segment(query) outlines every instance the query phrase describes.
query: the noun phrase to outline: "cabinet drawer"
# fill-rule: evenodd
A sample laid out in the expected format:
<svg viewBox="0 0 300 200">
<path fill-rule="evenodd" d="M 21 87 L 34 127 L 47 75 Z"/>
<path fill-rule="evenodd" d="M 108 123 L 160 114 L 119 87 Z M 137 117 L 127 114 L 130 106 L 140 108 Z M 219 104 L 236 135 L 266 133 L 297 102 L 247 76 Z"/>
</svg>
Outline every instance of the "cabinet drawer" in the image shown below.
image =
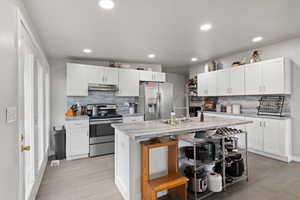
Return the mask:
<svg viewBox="0 0 300 200">
<path fill-rule="evenodd" d="M 110 154 L 114 153 L 114 142 L 106 142 L 108 143 L 103 143 L 91 145 L 89 147 L 90 156 L 92 157 L 94 156 Z"/>
<path fill-rule="evenodd" d="M 88 128 L 89 126 L 89 120 L 72 120 L 74 121 L 69 121 L 65 124 L 68 126 L 66 127 L 71 129 L 76 128 Z"/>
<path fill-rule="evenodd" d="M 123 117 L 123 123 L 124 123 L 139 122 L 144 121 L 144 116 L 131 116 L 127 117 Z"/>
</svg>

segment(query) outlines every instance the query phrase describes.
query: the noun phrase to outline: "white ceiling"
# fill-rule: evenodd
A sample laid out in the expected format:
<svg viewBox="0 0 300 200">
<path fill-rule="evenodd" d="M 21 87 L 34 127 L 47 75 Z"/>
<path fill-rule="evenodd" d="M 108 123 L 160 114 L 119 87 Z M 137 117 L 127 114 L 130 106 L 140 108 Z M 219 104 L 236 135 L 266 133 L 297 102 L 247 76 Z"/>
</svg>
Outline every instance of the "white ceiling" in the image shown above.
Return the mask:
<svg viewBox="0 0 300 200">
<path fill-rule="evenodd" d="M 240 50 L 255 47 L 251 40 L 255 36 L 260 35 L 265 38 L 259 45 L 290 38 L 300 34 L 300 11 L 300 0 L 114 0 L 115 8 L 109 11 L 101 9 L 97 6 L 98 0 L 24 0 L 26 7 L 41 38 L 48 57 L 55 58 L 75 57 L 80 58 L 103 59 L 114 59 L 124 61 L 151 62 L 160 63 L 167 67 L 185 66 L 190 63 L 190 57 L 199 57 L 199 62 Z M 208 22 L 212 23 L 213 29 L 205 33 L 200 31 L 200 25 Z M 85 48 L 91 48 L 94 53 L 87 55 L 81 52 Z M 151 60 L 146 56 L 150 53 L 155 53 L 157 57 Z"/>
</svg>

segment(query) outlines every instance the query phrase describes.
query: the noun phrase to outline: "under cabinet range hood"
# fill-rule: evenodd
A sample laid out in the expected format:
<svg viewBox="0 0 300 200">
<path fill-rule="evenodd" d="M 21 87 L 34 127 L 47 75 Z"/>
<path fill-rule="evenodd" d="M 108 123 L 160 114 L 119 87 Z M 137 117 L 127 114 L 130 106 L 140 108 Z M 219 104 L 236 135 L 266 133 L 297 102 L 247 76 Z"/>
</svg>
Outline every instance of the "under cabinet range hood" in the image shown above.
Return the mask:
<svg viewBox="0 0 300 200">
<path fill-rule="evenodd" d="M 91 91 L 97 91 L 110 92 L 114 92 L 118 91 L 118 87 L 115 85 L 99 84 L 93 83 L 89 83 L 88 86 L 88 90 Z"/>
</svg>

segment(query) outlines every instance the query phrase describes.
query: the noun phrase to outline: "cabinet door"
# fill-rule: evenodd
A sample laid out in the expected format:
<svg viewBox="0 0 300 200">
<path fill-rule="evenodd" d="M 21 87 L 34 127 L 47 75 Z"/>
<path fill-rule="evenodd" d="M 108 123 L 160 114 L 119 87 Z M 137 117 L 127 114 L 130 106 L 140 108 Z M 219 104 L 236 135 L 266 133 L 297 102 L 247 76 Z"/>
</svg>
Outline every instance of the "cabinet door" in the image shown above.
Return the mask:
<svg viewBox="0 0 300 200">
<path fill-rule="evenodd" d="M 139 96 L 139 71 L 135 70 L 123 69 L 119 69 L 119 85 L 118 83 L 119 90 L 117 95 L 120 96 Z"/>
<path fill-rule="evenodd" d="M 198 96 L 207 96 L 208 94 L 207 79 L 207 73 L 201 73 L 197 75 L 197 84 Z"/>
<path fill-rule="evenodd" d="M 154 81 L 154 73 L 151 71 L 139 71 L 140 81 Z"/>
<path fill-rule="evenodd" d="M 78 64 L 74 64 L 68 63 L 67 65 L 66 76 L 67 88 L 66 90 L 67 96 L 88 96 L 88 84 L 86 74 L 86 70 L 85 66 L 82 66 Z"/>
<path fill-rule="evenodd" d="M 112 68 L 104 68 L 104 84 L 115 85 L 119 84 L 118 83 L 118 69 Z"/>
<path fill-rule="evenodd" d="M 87 73 L 87 77 L 88 83 L 104 84 L 104 71 L 103 67 L 93 66 L 86 66 Z"/>
<path fill-rule="evenodd" d="M 246 130 L 248 133 L 248 147 L 251 149 L 262 151 L 263 151 L 263 129 L 262 125 L 263 121 L 259 119 L 253 118 L 246 118 L 246 120 L 249 120 L 254 122 L 246 125 Z"/>
<path fill-rule="evenodd" d="M 157 82 L 166 82 L 166 74 L 162 72 L 154 72 L 155 74 L 155 78 Z"/>
<path fill-rule="evenodd" d="M 243 66 L 239 66 L 241 67 L 235 67 L 231 68 L 230 77 L 230 95 L 244 95 L 245 93 L 245 67 Z"/>
<path fill-rule="evenodd" d="M 223 69 L 225 70 L 220 70 L 216 72 L 216 76 L 217 76 L 216 80 L 217 84 L 217 95 L 220 96 L 225 96 L 229 95 L 230 81 L 230 70 L 228 69 Z"/>
<path fill-rule="evenodd" d="M 278 58 L 280 59 L 274 59 L 262 62 L 261 63 L 262 84 L 264 94 L 283 94 L 284 92 L 284 81 L 285 83 L 284 76 L 285 78 L 284 71 L 284 62 L 283 58 Z"/>
<path fill-rule="evenodd" d="M 78 128 L 74 129 L 67 130 L 70 131 L 70 134 L 67 134 L 70 136 L 69 141 L 69 154 L 70 156 L 74 156 L 88 154 L 89 152 L 89 129 L 87 128 Z"/>
<path fill-rule="evenodd" d="M 264 150 L 265 152 L 280 156 L 286 156 L 285 148 L 286 140 L 286 135 L 287 135 L 285 126 L 287 121 L 283 120 L 264 119 L 263 125 L 264 129 Z"/>
<path fill-rule="evenodd" d="M 253 63 L 255 64 L 250 64 L 245 66 L 245 93 L 248 95 L 262 94 L 261 80 L 260 65 L 259 63 Z"/>
<path fill-rule="evenodd" d="M 208 73 L 207 74 L 207 78 L 206 76 L 207 84 L 207 88 L 208 92 L 207 96 L 216 96 L 217 94 L 217 82 L 216 77 L 217 79 L 216 72 L 210 72 Z"/>
</svg>

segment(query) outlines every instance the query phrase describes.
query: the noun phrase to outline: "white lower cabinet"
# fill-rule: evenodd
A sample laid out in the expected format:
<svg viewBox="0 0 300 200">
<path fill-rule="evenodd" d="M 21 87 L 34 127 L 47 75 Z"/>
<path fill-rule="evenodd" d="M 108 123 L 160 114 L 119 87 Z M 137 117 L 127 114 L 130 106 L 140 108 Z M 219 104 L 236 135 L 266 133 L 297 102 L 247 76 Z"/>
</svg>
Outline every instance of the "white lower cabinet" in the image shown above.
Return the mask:
<svg viewBox="0 0 300 200">
<path fill-rule="evenodd" d="M 253 123 L 249 124 L 246 125 L 246 130 L 248 133 L 248 148 L 251 149 L 261 151 L 263 151 L 264 147 L 262 146 L 264 145 L 263 143 L 264 133 L 261 124 L 262 124 L 261 119 L 257 118 L 245 118 L 246 120 L 253 121 Z"/>
<path fill-rule="evenodd" d="M 231 116 L 232 115 L 213 113 L 205 113 L 204 116 L 212 116 L 230 118 L 243 119 L 254 122 L 250 124 L 235 126 L 230 127 L 245 130 L 247 131 L 248 135 L 247 139 L 248 143 L 248 151 L 268 157 L 288 162 L 292 161 L 291 148 L 292 144 L 291 135 L 291 120 L 287 118 L 288 119 L 274 119 L 255 117 Z M 239 146 L 243 148 L 245 147 L 245 135 L 243 134 L 238 135 L 239 141 Z"/>
<path fill-rule="evenodd" d="M 245 118 L 254 122 L 255 123 L 247 125 L 246 129 L 248 133 L 248 144 L 249 150 L 259 154 L 284 161 L 289 162 L 291 161 L 291 128 L 290 119 L 281 120 L 277 119 L 250 118 Z"/>
<path fill-rule="evenodd" d="M 89 120 L 72 120 L 66 122 L 66 158 L 67 160 L 71 160 L 81 158 L 88 157 L 89 151 Z"/>
<path fill-rule="evenodd" d="M 265 152 L 281 156 L 286 156 L 287 154 L 286 150 L 287 138 L 286 130 L 288 123 L 284 120 L 271 120 L 265 119 L 263 123 L 264 133 L 264 152 Z"/>
</svg>

